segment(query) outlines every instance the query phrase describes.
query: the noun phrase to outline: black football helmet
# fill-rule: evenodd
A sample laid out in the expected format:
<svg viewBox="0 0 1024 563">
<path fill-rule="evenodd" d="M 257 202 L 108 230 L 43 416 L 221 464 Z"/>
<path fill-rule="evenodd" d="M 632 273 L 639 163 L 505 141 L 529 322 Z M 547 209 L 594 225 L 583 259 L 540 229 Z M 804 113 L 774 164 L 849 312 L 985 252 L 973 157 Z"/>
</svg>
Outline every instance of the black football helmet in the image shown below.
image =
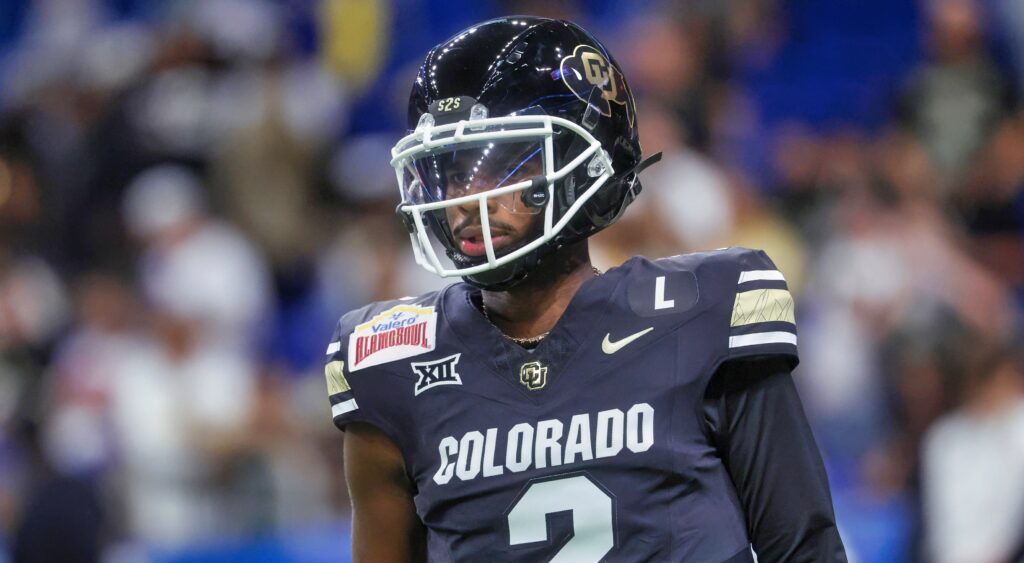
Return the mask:
<svg viewBox="0 0 1024 563">
<path fill-rule="evenodd" d="M 659 155 L 642 164 L 633 97 L 619 67 L 603 45 L 585 30 L 571 22 L 534 17 L 507 17 L 481 23 L 463 31 L 433 48 L 427 55 L 412 88 L 409 104 L 409 124 L 412 132 L 393 146 L 391 163 L 397 174 L 403 201 L 396 209 L 409 231 L 417 262 L 439 276 L 462 276 L 467 282 L 488 289 L 508 289 L 525 278 L 541 257 L 561 247 L 583 239 L 614 223 L 642 189 L 636 174 Z M 495 250 L 487 207 L 498 202 L 509 212 L 541 215 L 533 232 L 515 244 Z M 482 246 L 476 257 L 465 254 L 455 240 L 447 216 L 449 207 L 479 205 Z M 448 268 L 441 264 L 430 235 L 444 248 L 454 267 Z"/>
</svg>

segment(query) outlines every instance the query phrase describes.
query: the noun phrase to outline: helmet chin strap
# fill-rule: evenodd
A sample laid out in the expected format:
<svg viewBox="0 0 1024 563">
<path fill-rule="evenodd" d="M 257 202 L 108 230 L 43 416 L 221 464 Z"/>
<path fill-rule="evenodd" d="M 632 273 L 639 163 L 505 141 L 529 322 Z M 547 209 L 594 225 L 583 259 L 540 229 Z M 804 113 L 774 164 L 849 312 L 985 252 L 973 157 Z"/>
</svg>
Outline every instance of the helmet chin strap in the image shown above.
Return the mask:
<svg viewBox="0 0 1024 563">
<path fill-rule="evenodd" d="M 635 166 L 632 170 L 627 170 L 626 175 L 633 173 L 638 174 L 650 166 L 660 161 L 663 156 L 663 152 L 658 152 L 643 160 Z"/>
<path fill-rule="evenodd" d="M 512 288 L 523 282 L 539 261 L 538 253 L 534 252 L 520 259 L 491 270 L 462 278 L 466 283 L 481 289 L 491 291 L 504 291 Z"/>
<path fill-rule="evenodd" d="M 589 264 L 588 252 L 585 241 L 577 241 L 576 243 L 561 245 L 549 248 L 547 252 L 538 251 L 528 255 L 523 259 L 483 274 L 462 278 L 469 284 L 488 291 L 506 291 L 528 282 L 536 282 L 543 286 L 546 281 L 542 276 L 553 276 L 557 277 L 570 273 L 581 258 L 587 258 L 587 266 L 600 276 L 601 272 Z M 505 279 L 484 279 L 487 274 L 502 274 Z"/>
</svg>

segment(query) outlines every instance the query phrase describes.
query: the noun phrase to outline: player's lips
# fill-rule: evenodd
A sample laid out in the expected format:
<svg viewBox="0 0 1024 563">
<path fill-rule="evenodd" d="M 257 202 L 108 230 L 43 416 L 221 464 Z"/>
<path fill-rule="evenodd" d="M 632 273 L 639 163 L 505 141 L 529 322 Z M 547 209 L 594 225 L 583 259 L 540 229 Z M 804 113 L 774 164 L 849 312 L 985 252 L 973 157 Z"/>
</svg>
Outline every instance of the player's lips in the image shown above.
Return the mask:
<svg viewBox="0 0 1024 563">
<path fill-rule="evenodd" d="M 486 246 L 484 240 L 483 231 L 480 225 L 468 225 L 457 230 L 455 235 L 462 253 L 468 256 L 482 256 L 486 254 Z M 509 243 L 512 238 L 510 233 L 504 230 L 492 228 L 490 232 L 492 245 L 495 250 L 496 250 Z"/>
</svg>

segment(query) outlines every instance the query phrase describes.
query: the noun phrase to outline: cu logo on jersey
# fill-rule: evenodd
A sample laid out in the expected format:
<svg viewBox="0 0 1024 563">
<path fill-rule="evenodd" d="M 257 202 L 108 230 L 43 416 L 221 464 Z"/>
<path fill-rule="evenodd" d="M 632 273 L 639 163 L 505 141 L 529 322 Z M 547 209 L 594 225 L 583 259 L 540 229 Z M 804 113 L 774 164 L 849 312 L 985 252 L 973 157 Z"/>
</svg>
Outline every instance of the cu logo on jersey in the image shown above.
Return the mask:
<svg viewBox="0 0 1024 563">
<path fill-rule="evenodd" d="M 539 362 L 534 361 L 523 365 L 520 371 L 520 382 L 530 390 L 538 390 L 543 388 L 546 384 L 546 377 L 548 369 Z"/>
<path fill-rule="evenodd" d="M 412 362 L 411 366 L 413 370 L 419 377 L 414 389 L 414 394 L 417 396 L 427 389 L 443 385 L 462 385 L 461 376 L 456 372 L 455 367 L 460 358 L 461 354 L 457 354 L 431 362 Z"/>
</svg>

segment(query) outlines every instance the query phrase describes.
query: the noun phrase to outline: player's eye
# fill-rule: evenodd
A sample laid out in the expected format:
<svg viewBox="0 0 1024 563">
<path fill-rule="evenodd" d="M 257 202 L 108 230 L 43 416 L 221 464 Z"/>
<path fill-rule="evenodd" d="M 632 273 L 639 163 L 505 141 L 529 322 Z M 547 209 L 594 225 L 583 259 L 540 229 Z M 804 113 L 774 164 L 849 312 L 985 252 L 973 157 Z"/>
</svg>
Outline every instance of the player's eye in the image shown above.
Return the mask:
<svg viewBox="0 0 1024 563">
<path fill-rule="evenodd" d="M 446 194 L 446 198 L 449 199 L 466 195 L 469 191 L 470 185 L 472 181 L 472 177 L 468 173 L 462 172 L 452 172 L 447 175 L 448 180 Z"/>
<path fill-rule="evenodd" d="M 470 175 L 464 172 L 457 172 L 449 174 L 449 184 L 453 184 L 459 187 L 463 188 L 469 184 L 471 180 Z"/>
</svg>

